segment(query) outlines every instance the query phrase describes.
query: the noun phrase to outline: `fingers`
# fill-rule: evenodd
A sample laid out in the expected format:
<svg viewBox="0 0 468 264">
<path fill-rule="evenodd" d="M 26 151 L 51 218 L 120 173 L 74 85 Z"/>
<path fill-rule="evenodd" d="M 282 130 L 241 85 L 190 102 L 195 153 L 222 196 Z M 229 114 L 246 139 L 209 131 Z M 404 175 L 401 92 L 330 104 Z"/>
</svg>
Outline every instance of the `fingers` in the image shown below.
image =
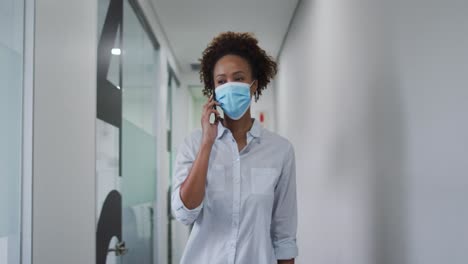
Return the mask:
<svg viewBox="0 0 468 264">
<path fill-rule="evenodd" d="M 215 104 L 217 106 L 221 106 L 221 104 L 220 103 L 216 101 L 214 101 L 210 102 L 207 106 L 209 108 L 214 108 Z"/>
<path fill-rule="evenodd" d="M 212 113 L 215 113 L 216 116 L 218 116 L 220 115 L 216 108 L 212 107 L 215 105 L 219 105 L 217 106 L 221 105 L 215 101 L 211 101 L 213 102 L 208 103 L 203 106 L 202 113 L 202 117 L 210 117 L 208 116 Z"/>
<path fill-rule="evenodd" d="M 208 117 L 212 115 L 213 113 L 217 119 L 218 117 L 219 119 L 220 115 L 219 112 L 215 109 L 211 109 L 213 108 L 209 109 L 208 110 L 206 113 L 208 116 Z"/>
<path fill-rule="evenodd" d="M 213 100 L 213 95 L 211 95 L 208 99 L 205 105 L 207 105 L 212 102 L 216 100 Z"/>
<path fill-rule="evenodd" d="M 202 117 L 202 124 L 206 124 L 213 125 L 217 126 L 219 121 L 221 118 L 221 117 L 218 111 L 212 108 L 208 108 L 204 113 Z"/>
<path fill-rule="evenodd" d="M 209 123 L 212 125 L 217 125 L 219 119 L 216 115 L 215 113 L 211 113 L 209 116 Z"/>
<path fill-rule="evenodd" d="M 205 110 L 207 108 L 213 108 L 214 105 L 220 106 L 220 103 L 214 100 L 213 101 L 210 97 L 209 101 L 204 105 Z"/>
<path fill-rule="evenodd" d="M 220 119 L 220 114 L 214 106 L 220 106 L 221 104 L 213 99 L 213 96 L 210 96 L 206 103 L 203 107 L 202 112 L 202 123 L 213 125 L 217 125 Z"/>
</svg>

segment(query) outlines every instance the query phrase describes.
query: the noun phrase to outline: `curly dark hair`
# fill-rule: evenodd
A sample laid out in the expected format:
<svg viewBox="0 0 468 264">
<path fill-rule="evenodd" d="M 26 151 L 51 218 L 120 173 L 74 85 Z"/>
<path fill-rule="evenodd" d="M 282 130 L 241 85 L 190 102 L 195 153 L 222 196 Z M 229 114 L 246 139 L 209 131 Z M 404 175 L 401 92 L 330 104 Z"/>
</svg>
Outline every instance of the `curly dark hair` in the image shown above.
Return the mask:
<svg viewBox="0 0 468 264">
<path fill-rule="evenodd" d="M 250 66 L 252 71 L 252 77 L 258 81 L 257 86 L 258 95 L 261 95 L 262 91 L 266 88 L 271 79 L 277 74 L 277 64 L 272 57 L 268 55 L 265 51 L 258 46 L 258 40 L 250 33 L 224 32 L 215 37 L 208 45 L 206 49 L 202 53 L 200 73 L 200 80 L 204 85 L 203 94 L 208 97 L 212 95 L 215 86 L 213 76 L 214 66 L 219 59 L 226 55 L 236 55 L 246 59 Z"/>
</svg>

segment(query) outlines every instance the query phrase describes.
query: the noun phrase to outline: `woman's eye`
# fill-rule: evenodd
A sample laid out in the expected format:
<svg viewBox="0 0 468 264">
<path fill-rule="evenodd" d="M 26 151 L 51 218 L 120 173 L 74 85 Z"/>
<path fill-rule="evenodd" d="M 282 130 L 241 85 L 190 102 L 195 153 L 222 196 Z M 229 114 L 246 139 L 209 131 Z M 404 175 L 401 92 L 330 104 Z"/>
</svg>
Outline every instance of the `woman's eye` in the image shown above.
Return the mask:
<svg viewBox="0 0 468 264">
<path fill-rule="evenodd" d="M 218 80 L 218 84 L 224 84 L 225 82 L 225 80 Z"/>
<path fill-rule="evenodd" d="M 234 80 L 238 81 L 242 81 L 245 79 L 242 77 L 238 77 Z"/>
</svg>

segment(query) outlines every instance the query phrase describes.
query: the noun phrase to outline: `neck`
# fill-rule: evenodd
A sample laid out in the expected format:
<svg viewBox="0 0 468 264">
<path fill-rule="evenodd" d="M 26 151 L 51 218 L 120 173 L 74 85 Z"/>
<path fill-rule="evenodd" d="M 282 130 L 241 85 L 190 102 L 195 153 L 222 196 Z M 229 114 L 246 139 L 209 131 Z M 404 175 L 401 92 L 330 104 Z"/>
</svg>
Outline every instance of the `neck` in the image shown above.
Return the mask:
<svg viewBox="0 0 468 264">
<path fill-rule="evenodd" d="M 251 117 L 250 109 L 247 110 L 247 111 L 241 119 L 237 120 L 233 120 L 226 116 L 225 117 L 223 125 L 230 130 L 236 140 L 237 139 L 243 137 L 245 137 L 246 133 L 250 130 L 253 124 L 253 121 Z"/>
</svg>

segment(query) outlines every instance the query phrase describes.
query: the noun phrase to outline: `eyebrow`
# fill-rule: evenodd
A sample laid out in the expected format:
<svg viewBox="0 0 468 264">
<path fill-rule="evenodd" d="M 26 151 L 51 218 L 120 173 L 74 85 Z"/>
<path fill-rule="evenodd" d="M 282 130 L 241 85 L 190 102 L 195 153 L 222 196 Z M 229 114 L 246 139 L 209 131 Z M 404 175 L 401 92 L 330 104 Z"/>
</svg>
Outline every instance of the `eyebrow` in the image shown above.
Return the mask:
<svg viewBox="0 0 468 264">
<path fill-rule="evenodd" d="M 241 73 L 246 74 L 241 70 L 235 72 L 231 75 L 235 75 Z M 219 77 L 223 77 L 227 75 L 225 74 L 217 74 L 215 78 Z"/>
</svg>

